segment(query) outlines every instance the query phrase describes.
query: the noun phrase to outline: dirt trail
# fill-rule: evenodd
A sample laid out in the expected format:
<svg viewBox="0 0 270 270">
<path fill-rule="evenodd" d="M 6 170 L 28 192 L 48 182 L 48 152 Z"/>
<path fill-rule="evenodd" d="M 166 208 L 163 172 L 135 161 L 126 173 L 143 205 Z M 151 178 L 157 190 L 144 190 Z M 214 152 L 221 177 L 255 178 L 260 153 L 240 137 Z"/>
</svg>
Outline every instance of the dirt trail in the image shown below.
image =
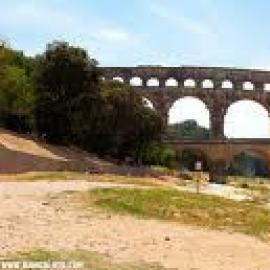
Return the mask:
<svg viewBox="0 0 270 270">
<path fill-rule="evenodd" d="M 0 183 L 0 256 L 3 256 L 9 252 L 13 252 L 38 248 L 53 250 L 61 250 L 66 249 L 70 250 L 81 249 L 96 251 L 112 256 L 112 258 L 123 261 L 130 261 L 161 262 L 165 267 L 186 270 L 196 269 L 207 270 L 269 270 L 270 260 L 270 244 L 244 235 L 202 230 L 186 226 L 151 220 L 140 220 L 130 217 L 108 216 L 91 211 L 91 212 L 78 211 L 75 205 L 70 204 L 68 195 L 48 201 L 48 194 L 54 195 L 58 192 L 76 190 L 86 190 L 92 187 L 109 187 L 115 184 L 105 183 L 98 184 L 81 181 L 68 181 L 70 182 Z M 170 241 L 166 241 L 165 237 L 169 237 Z"/>
</svg>

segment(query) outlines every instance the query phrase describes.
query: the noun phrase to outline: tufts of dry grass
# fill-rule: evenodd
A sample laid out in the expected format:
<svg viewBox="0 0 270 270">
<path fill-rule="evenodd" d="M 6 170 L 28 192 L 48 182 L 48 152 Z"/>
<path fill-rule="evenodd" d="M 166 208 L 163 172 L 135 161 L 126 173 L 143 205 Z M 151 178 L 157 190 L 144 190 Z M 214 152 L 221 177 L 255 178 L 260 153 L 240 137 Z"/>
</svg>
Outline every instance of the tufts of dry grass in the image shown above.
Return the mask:
<svg viewBox="0 0 270 270">
<path fill-rule="evenodd" d="M 166 270 L 162 266 L 153 264 L 151 265 L 140 262 L 135 263 L 117 262 L 112 261 L 112 259 L 107 256 L 99 254 L 95 252 L 83 251 L 82 250 L 71 252 L 72 251 L 66 252 L 68 251 L 55 252 L 37 249 L 30 252 L 22 252 L 14 256 L 9 256 L 9 258 L 5 258 L 2 260 L 9 260 L 23 262 L 36 262 L 43 263 L 43 262 L 52 264 L 54 262 L 66 263 L 66 268 L 69 269 L 94 270 Z M 63 269 L 63 267 L 59 267 Z"/>
<path fill-rule="evenodd" d="M 92 207 L 95 206 L 111 212 L 122 214 L 131 214 L 143 218 L 152 218 L 177 222 L 184 224 L 194 225 L 206 228 L 231 231 L 235 231 L 264 238 L 269 237 L 270 233 L 270 211 L 250 202 L 238 202 L 215 196 L 196 194 L 169 189 L 162 188 L 144 189 L 112 189 L 103 190 L 99 189 L 91 190 L 86 193 L 81 193 L 81 199 L 84 205 Z"/>
<path fill-rule="evenodd" d="M 264 204 L 268 202 L 270 202 L 270 183 L 269 179 L 263 178 L 256 178 L 236 177 L 229 177 L 229 183 L 236 188 L 240 188 L 252 198 L 253 198 L 253 201 L 257 203 Z"/>
<path fill-rule="evenodd" d="M 111 174 L 91 174 L 80 172 L 71 172 L 67 171 L 57 172 L 49 171 L 47 172 L 30 172 L 18 174 L 0 174 L 0 181 L 59 181 L 78 180 L 82 180 L 94 182 L 107 182 L 121 184 L 130 184 L 146 186 L 158 186 L 166 184 L 164 181 L 160 181 L 159 179 L 150 177 L 145 177 L 123 176 Z"/>
</svg>

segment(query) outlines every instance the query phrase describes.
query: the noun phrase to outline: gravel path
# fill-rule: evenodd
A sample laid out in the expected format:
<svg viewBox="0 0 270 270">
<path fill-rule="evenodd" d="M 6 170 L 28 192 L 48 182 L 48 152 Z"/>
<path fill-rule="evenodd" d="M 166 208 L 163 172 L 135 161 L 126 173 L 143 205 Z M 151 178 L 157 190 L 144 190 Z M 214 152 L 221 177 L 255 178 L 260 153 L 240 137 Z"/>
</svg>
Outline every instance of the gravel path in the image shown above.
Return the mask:
<svg viewBox="0 0 270 270">
<path fill-rule="evenodd" d="M 269 270 L 270 262 L 270 244 L 244 235 L 202 230 L 186 226 L 151 220 L 138 220 L 131 217 L 107 216 L 94 211 L 88 212 L 83 210 L 79 211 L 77 206 L 70 203 L 68 195 L 56 199 L 48 200 L 47 194 L 53 195 L 62 191 L 83 190 L 96 187 L 127 186 L 108 183 L 93 183 L 82 181 L 72 181 L 68 182 L 50 182 L 0 183 L 0 256 L 6 255 L 7 253 L 38 248 L 53 250 L 71 250 L 82 249 L 100 252 L 111 256 L 117 260 L 130 261 L 161 262 L 165 267 L 183 270 L 228 270 Z"/>
<path fill-rule="evenodd" d="M 243 192 L 243 189 L 233 187 L 233 186 L 210 183 L 210 184 L 205 185 L 201 185 L 200 189 L 200 193 L 204 194 L 220 196 L 226 198 L 233 200 L 240 201 L 246 200 L 250 200 L 251 198 L 248 194 Z M 196 191 L 196 186 L 194 183 L 193 185 L 187 186 L 177 186 L 176 188 L 179 190 L 183 191 L 187 191 L 195 193 Z"/>
</svg>

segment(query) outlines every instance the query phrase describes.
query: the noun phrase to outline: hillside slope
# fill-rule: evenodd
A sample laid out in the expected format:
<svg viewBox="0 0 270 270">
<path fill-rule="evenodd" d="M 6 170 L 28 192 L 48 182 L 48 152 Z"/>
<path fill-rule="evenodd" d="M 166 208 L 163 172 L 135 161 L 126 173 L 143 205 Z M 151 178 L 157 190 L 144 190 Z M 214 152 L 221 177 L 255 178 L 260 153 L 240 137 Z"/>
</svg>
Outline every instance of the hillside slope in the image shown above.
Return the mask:
<svg viewBox="0 0 270 270">
<path fill-rule="evenodd" d="M 0 129 L 0 173 L 5 174 L 30 172 L 31 171 L 78 171 L 101 172 L 112 172 L 117 170 L 117 166 L 79 149 L 75 147 L 53 146 L 36 140 L 28 136 L 15 133 L 4 129 Z"/>
</svg>

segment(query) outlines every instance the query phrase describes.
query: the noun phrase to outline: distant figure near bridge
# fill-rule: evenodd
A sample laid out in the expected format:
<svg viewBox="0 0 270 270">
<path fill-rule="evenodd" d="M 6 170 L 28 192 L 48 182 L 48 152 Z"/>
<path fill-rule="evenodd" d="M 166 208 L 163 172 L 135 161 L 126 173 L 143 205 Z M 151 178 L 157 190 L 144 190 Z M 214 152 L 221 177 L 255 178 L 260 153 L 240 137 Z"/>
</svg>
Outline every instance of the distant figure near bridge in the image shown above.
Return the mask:
<svg viewBox="0 0 270 270">
<path fill-rule="evenodd" d="M 270 168 L 270 139 L 226 139 L 224 135 L 224 119 L 229 107 L 235 102 L 243 100 L 249 100 L 254 101 L 262 105 L 270 113 L 270 72 L 262 70 L 256 70 L 225 68 L 207 67 L 173 67 L 151 66 L 139 66 L 137 67 L 109 67 L 103 68 L 104 80 L 116 80 L 134 86 L 137 91 L 143 98 L 147 98 L 152 103 L 155 110 L 159 113 L 162 118 L 164 127 L 168 126 L 168 114 L 170 109 L 177 100 L 184 97 L 196 97 L 205 103 L 210 113 L 210 139 L 206 141 L 187 140 L 165 141 L 165 142 L 179 152 L 189 149 L 200 152 L 205 155 L 209 164 L 209 169 L 210 181 L 221 183 L 226 183 L 226 174 L 228 166 L 234 156 L 246 150 L 250 151 L 254 151 L 262 155 Z"/>
</svg>

